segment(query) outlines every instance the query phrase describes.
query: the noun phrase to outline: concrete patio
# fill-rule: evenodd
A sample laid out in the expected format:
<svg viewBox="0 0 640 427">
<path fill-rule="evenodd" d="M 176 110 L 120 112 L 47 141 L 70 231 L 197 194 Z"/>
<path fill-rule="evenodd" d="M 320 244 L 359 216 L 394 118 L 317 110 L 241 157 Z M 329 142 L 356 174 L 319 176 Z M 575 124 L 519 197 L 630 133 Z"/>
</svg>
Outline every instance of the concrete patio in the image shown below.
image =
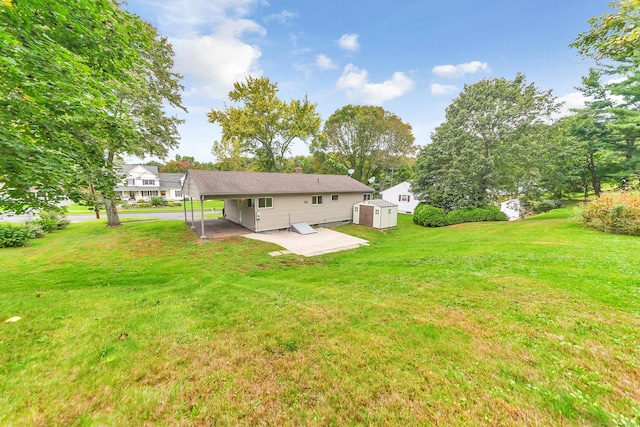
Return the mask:
<svg viewBox="0 0 640 427">
<path fill-rule="evenodd" d="M 217 218 L 205 218 L 204 223 L 205 239 L 222 239 L 237 236 L 268 242 L 281 246 L 283 250 L 269 253 L 274 256 L 292 253 L 308 257 L 350 249 L 368 245 L 366 240 L 325 228 L 320 227 L 315 229 L 317 233 L 303 235 L 290 231 L 267 233 L 255 233 L 248 229 L 225 219 Z M 200 236 L 202 229 L 200 219 L 193 223 L 195 235 Z M 192 226 L 190 220 L 187 225 Z"/>
</svg>

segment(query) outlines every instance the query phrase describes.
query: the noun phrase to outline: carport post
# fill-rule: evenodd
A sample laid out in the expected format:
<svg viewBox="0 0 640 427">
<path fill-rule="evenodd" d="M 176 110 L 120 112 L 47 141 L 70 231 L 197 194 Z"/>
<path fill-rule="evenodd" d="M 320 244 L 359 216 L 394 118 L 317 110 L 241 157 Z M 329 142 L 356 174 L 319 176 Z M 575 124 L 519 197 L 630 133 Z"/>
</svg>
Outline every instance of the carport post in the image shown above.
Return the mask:
<svg viewBox="0 0 640 427">
<path fill-rule="evenodd" d="M 201 217 L 201 239 L 205 239 L 206 237 L 205 233 L 204 218 L 204 198 L 202 195 L 200 199 Z"/>
<path fill-rule="evenodd" d="M 183 200 L 184 218 L 186 224 L 188 221 L 187 214 L 186 197 L 187 196 L 183 195 Z"/>
<path fill-rule="evenodd" d="M 195 230 L 195 225 L 194 212 L 193 203 L 193 199 L 192 197 L 190 201 L 191 209 L 191 226 L 190 228 Z"/>
</svg>

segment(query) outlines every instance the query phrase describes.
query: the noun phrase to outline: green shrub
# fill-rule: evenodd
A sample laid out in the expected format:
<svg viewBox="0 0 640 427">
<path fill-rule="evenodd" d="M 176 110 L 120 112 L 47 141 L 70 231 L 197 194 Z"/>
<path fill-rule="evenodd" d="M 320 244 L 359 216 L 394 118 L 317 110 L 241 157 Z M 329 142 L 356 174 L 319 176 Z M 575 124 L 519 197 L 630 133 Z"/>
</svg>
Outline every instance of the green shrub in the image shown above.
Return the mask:
<svg viewBox="0 0 640 427">
<path fill-rule="evenodd" d="M 499 208 L 495 206 L 474 207 L 450 211 L 445 214 L 444 210 L 425 204 L 419 204 L 414 211 L 413 222 L 416 224 L 431 227 L 438 227 L 463 223 L 472 222 L 495 221 L 504 221 L 508 220 L 507 216 Z"/>
<path fill-rule="evenodd" d="M 443 209 L 428 205 L 419 205 L 414 211 L 414 218 L 413 216 L 414 223 L 424 226 L 429 227 L 440 227 L 448 225 L 447 218 L 445 213 Z"/>
<path fill-rule="evenodd" d="M 28 243 L 29 237 L 29 231 L 26 227 L 19 225 L 4 223 L 0 223 L 0 248 L 9 247 L 15 247 L 24 246 Z"/>
<path fill-rule="evenodd" d="M 640 235 L 640 193 L 619 192 L 604 194 L 599 198 L 588 203 L 580 207 L 576 210 L 576 216 L 585 226 L 609 233 L 635 235 Z"/>
<path fill-rule="evenodd" d="M 138 202 L 135 204 L 135 208 L 147 208 L 151 207 L 151 204 L 146 202 Z"/>
<path fill-rule="evenodd" d="M 478 208 L 476 208 L 482 212 L 477 215 L 481 218 L 480 221 L 507 221 L 508 219 L 507 215 L 503 212 L 496 206 L 491 205 Z"/>
<path fill-rule="evenodd" d="M 532 210 L 536 213 L 543 213 L 555 209 L 562 207 L 562 203 L 560 201 L 556 200 L 544 200 L 532 206 Z"/>
<path fill-rule="evenodd" d="M 33 224 L 42 228 L 46 233 L 50 233 L 57 230 L 58 229 L 58 225 L 57 220 L 53 219 L 45 218 L 40 218 L 32 221 Z"/>
<path fill-rule="evenodd" d="M 498 221 L 505 221 L 509 218 L 495 206 L 485 206 L 483 207 L 475 207 L 451 211 L 447 213 L 447 219 L 450 225 L 471 222 Z"/>
<path fill-rule="evenodd" d="M 47 233 L 47 232 L 42 226 L 42 225 L 37 222 L 36 222 L 30 221 L 32 222 L 26 222 L 24 225 L 27 229 L 29 233 L 29 238 L 33 239 L 34 238 L 40 238 L 44 237 Z"/>
<path fill-rule="evenodd" d="M 64 211 L 58 210 L 49 210 L 47 211 L 42 211 L 39 213 L 40 219 L 44 220 L 47 223 L 52 222 L 50 223 L 55 224 L 54 228 L 48 231 L 48 226 L 43 227 L 49 232 L 64 229 L 71 223 L 66 217 Z"/>
<path fill-rule="evenodd" d="M 168 203 L 166 199 L 160 196 L 156 196 L 152 197 L 150 202 L 151 206 L 157 207 L 166 206 L 168 205 Z"/>
</svg>

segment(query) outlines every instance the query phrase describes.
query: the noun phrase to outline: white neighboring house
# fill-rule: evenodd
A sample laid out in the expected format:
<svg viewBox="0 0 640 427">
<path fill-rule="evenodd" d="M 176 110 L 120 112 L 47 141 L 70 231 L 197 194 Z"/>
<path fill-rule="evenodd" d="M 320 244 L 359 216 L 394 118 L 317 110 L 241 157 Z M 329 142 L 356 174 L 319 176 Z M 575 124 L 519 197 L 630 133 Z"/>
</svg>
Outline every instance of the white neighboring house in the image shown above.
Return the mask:
<svg viewBox="0 0 640 427">
<path fill-rule="evenodd" d="M 120 167 L 123 177 L 121 184 L 115 188 L 115 192 L 124 200 L 132 202 L 141 200 L 148 201 L 153 197 L 157 196 L 162 197 L 167 200 L 180 201 L 183 199 L 182 192 L 182 185 L 185 174 L 179 173 L 158 173 L 158 166 L 128 165 L 124 165 Z"/>
<path fill-rule="evenodd" d="M 501 203 L 500 210 L 505 213 L 510 221 L 521 219 L 524 212 L 524 209 L 519 199 L 515 198 L 517 199 L 512 199 L 505 201 Z"/>
<path fill-rule="evenodd" d="M 398 212 L 413 214 L 415 207 L 419 204 L 419 200 L 410 192 L 410 183 L 406 181 L 380 192 L 380 195 L 382 199 L 395 204 L 398 206 Z"/>
</svg>

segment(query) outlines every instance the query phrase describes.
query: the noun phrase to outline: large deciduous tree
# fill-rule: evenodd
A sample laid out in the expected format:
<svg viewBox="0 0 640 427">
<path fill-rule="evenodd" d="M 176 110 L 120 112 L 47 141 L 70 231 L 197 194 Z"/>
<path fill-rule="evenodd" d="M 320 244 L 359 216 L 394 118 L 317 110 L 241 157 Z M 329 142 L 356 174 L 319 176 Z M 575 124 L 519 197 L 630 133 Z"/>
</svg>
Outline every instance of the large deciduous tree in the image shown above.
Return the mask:
<svg viewBox="0 0 640 427">
<path fill-rule="evenodd" d="M 94 187 L 104 195 L 110 225 L 119 225 L 113 190 L 119 178 L 114 170 L 114 160 L 120 155 L 166 155 L 167 150 L 177 145 L 177 124 L 181 121 L 165 113 L 165 105 L 181 108 L 179 76 L 171 71 L 173 54 L 166 40 L 158 35 L 156 29 L 120 7 L 116 1 L 63 0 L 52 3 L 44 0 L 13 0 L 0 3 L 0 67 L 4 73 L 0 85 L 0 126 L 2 139 L 0 143 L 0 180 L 4 184 L 0 190 L 0 202 L 4 208 L 19 212 L 27 207 L 44 207 L 47 203 L 30 195 L 30 189 L 44 190 L 53 196 L 48 202 L 80 186 Z"/>
<path fill-rule="evenodd" d="M 533 83 L 527 84 L 525 75 L 517 74 L 514 80 L 500 79 L 485 79 L 472 85 L 465 85 L 464 90 L 446 110 L 446 120 L 432 133 L 432 143 L 423 148 L 418 158 L 412 188 L 419 197 L 430 204 L 446 209 L 455 209 L 488 204 L 500 195 L 509 194 L 514 195 L 534 191 L 539 181 L 544 159 L 541 153 L 545 150 L 548 138 L 550 115 L 559 108 L 550 91 L 544 92 L 537 89 Z"/>
<path fill-rule="evenodd" d="M 589 19 L 591 30 L 579 34 L 576 39 L 570 46 L 577 48 L 580 54 L 585 57 L 591 57 L 597 60 L 606 59 L 618 59 L 631 56 L 634 51 L 640 50 L 640 0 L 616 0 L 609 4 L 616 11 Z"/>
<path fill-rule="evenodd" d="M 290 151 L 292 143 L 297 139 L 305 141 L 317 133 L 322 122 L 316 110 L 316 104 L 310 103 L 306 97 L 301 100 L 282 101 L 277 96 L 277 84 L 264 77 L 249 77 L 243 82 L 236 82 L 228 95 L 231 102 L 243 104 L 239 107 L 226 107 L 222 110 L 212 110 L 207 114 L 210 122 L 222 126 L 222 139 L 214 143 L 213 152 L 221 163 L 230 158 L 236 159 L 228 164 L 241 164 L 241 155 L 244 153 L 257 157 L 261 170 L 269 172 L 281 171 L 284 165 L 285 157 Z"/>
<path fill-rule="evenodd" d="M 415 139 L 410 125 L 403 122 L 398 116 L 385 110 L 381 107 L 371 106 L 349 105 L 339 109 L 331 115 L 324 125 L 323 132 L 311 145 L 311 150 L 317 158 L 325 158 L 334 163 L 333 169 L 347 170 L 353 168 L 352 178 L 365 183 L 369 178 L 379 175 L 385 168 L 398 167 L 405 163 L 407 157 L 415 154 L 417 148 L 414 144 Z"/>
</svg>

